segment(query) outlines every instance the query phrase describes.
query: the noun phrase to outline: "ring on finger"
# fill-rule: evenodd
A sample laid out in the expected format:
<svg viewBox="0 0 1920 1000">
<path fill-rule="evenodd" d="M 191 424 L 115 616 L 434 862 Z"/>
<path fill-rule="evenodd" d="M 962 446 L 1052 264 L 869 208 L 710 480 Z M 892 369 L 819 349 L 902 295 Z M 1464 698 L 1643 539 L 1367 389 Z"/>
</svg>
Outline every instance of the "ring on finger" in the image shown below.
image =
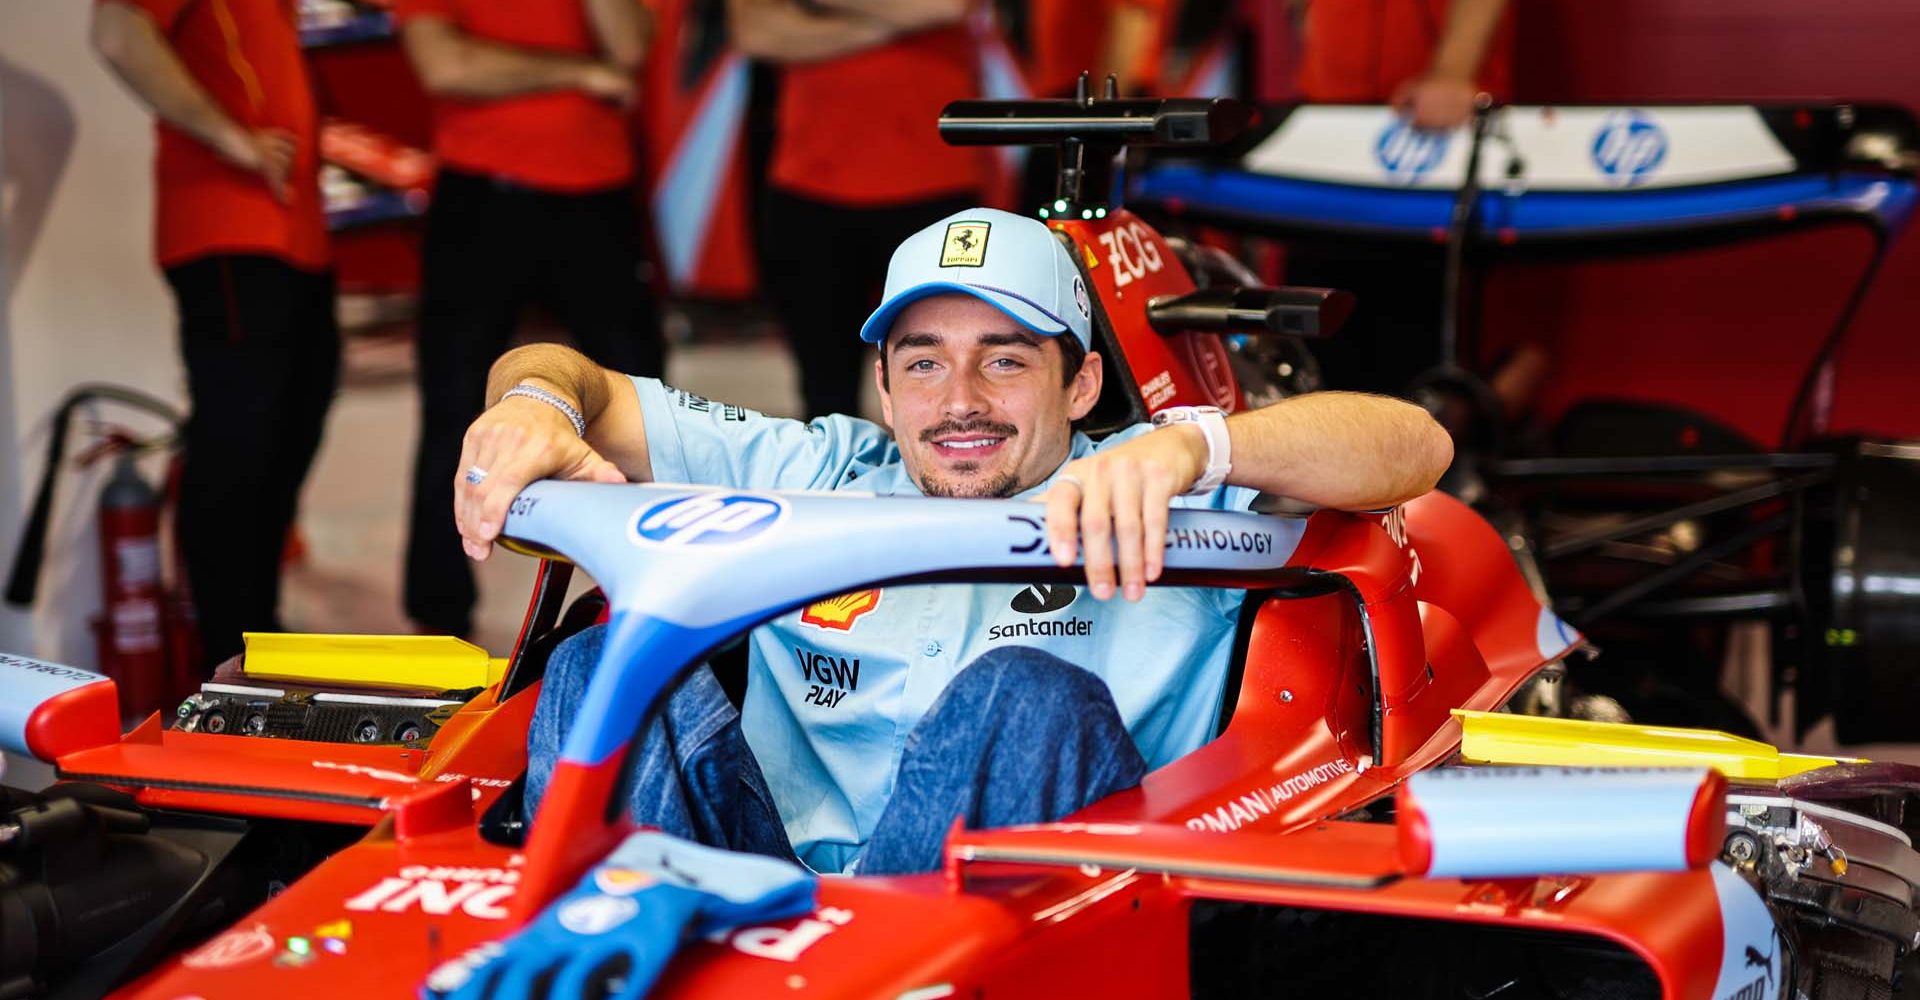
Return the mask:
<svg viewBox="0 0 1920 1000">
<path fill-rule="evenodd" d="M 488 471 L 477 465 L 471 465 L 466 471 L 464 477 L 469 484 L 478 485 L 482 483 L 489 475 Z"/>
<path fill-rule="evenodd" d="M 1084 484 L 1079 478 L 1071 474 L 1062 473 L 1055 477 L 1056 484 L 1062 483 L 1071 485 L 1084 495 L 1086 491 Z"/>
</svg>

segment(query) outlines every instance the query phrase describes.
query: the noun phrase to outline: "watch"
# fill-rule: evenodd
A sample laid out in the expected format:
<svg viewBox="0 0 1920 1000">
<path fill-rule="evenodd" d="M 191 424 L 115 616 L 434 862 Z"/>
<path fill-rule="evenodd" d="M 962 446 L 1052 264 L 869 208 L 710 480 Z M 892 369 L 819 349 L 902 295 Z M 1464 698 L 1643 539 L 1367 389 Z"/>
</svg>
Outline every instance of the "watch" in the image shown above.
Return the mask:
<svg viewBox="0 0 1920 1000">
<path fill-rule="evenodd" d="M 1231 470 L 1231 443 L 1224 410 L 1214 406 L 1178 406 L 1161 410 L 1153 415 L 1152 423 L 1156 428 L 1179 424 L 1193 424 L 1200 429 L 1206 442 L 1208 451 L 1205 470 L 1185 495 L 1199 495 L 1211 492 L 1224 484 Z"/>
</svg>

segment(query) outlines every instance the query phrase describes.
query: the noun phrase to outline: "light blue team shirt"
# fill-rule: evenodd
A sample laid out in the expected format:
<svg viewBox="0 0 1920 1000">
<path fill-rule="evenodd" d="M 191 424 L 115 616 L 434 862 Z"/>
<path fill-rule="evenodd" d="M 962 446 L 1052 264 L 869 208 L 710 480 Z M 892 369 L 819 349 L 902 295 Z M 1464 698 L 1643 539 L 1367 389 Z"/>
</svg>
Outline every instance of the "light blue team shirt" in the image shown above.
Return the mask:
<svg viewBox="0 0 1920 1000">
<path fill-rule="evenodd" d="M 1141 602 L 1095 601 L 1083 584 L 893 586 L 823 601 L 771 621 L 752 633 L 742 725 L 798 857 L 817 872 L 844 872 L 854 862 L 891 796 L 906 738 L 958 671 L 987 651 L 1015 644 L 1041 649 L 1102 677 L 1112 692 L 1121 717 L 1150 768 L 1161 767 L 1207 742 L 1216 726 L 1242 591 L 1205 588 L 1150 588 Z M 884 495 L 920 495 L 885 427 L 838 414 L 804 423 L 703 399 L 649 378 L 635 378 L 654 480 L 755 490 L 852 490 Z M 1226 486 L 1203 496 L 1175 498 L 1176 507 L 1246 511 L 1258 495 L 1254 490 Z M 1140 424 L 1095 443 L 1083 434 L 1073 435 L 1071 457 L 1083 457 L 1152 429 Z M 1036 499 L 1052 483 L 1051 477 L 1018 497 Z"/>
</svg>

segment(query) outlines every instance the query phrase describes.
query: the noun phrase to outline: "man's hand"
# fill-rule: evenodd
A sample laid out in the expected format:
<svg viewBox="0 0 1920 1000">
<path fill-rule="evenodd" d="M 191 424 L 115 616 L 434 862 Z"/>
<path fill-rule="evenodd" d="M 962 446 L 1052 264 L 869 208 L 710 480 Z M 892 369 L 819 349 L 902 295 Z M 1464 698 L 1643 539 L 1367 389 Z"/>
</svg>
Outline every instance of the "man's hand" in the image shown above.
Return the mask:
<svg viewBox="0 0 1920 1000">
<path fill-rule="evenodd" d="M 1417 128 L 1425 130 L 1452 130 L 1464 124 L 1471 118 L 1479 91 L 1475 83 L 1466 79 L 1438 74 L 1431 74 L 1404 82 L 1396 91 L 1390 102 L 1397 112 Z"/>
<path fill-rule="evenodd" d="M 229 140 L 222 143 L 218 150 L 221 156 L 237 167 L 260 175 L 276 200 L 286 204 L 290 197 L 290 178 L 296 151 L 296 140 L 292 133 L 284 129 L 269 128 L 253 130 L 237 129 Z"/>
<path fill-rule="evenodd" d="M 591 97 L 609 102 L 621 107 L 630 106 L 636 97 L 636 81 L 633 73 L 605 63 L 593 63 L 582 68 L 579 84 L 579 89 Z"/>
<path fill-rule="evenodd" d="M 1146 584 L 1158 579 L 1163 569 L 1169 510 L 1173 498 L 1187 491 L 1205 470 L 1207 444 L 1199 427 L 1176 425 L 1156 430 L 1112 448 L 1068 463 L 1044 497 L 1050 551 L 1059 566 L 1072 565 L 1078 543 L 1084 541 L 1086 578 L 1095 599 L 1107 600 L 1115 593 L 1116 548 L 1119 589 L 1130 602 L 1144 596 Z"/>
<path fill-rule="evenodd" d="M 455 485 L 455 515 L 464 550 L 474 560 L 484 560 L 503 527 L 509 504 L 527 484 L 545 477 L 613 483 L 628 482 L 622 471 L 575 434 L 573 426 L 557 408 L 535 399 L 510 396 L 488 409 L 465 432 Z M 478 484 L 469 481 L 469 471 L 476 468 L 486 473 Z M 542 385 L 553 392 L 556 386 Z"/>
</svg>

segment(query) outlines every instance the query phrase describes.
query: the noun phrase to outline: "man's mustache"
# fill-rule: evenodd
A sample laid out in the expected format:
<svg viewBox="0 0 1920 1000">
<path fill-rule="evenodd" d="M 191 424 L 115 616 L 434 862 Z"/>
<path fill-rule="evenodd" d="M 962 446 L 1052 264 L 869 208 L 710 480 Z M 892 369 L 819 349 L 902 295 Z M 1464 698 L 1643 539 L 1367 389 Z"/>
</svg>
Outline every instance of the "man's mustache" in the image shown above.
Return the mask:
<svg viewBox="0 0 1920 1000">
<path fill-rule="evenodd" d="M 962 422 L 943 422 L 921 432 L 919 436 L 923 442 L 931 443 L 937 438 L 950 435 L 977 434 L 1007 438 L 1017 435 L 1018 431 L 1014 425 L 984 421 Z"/>
</svg>

